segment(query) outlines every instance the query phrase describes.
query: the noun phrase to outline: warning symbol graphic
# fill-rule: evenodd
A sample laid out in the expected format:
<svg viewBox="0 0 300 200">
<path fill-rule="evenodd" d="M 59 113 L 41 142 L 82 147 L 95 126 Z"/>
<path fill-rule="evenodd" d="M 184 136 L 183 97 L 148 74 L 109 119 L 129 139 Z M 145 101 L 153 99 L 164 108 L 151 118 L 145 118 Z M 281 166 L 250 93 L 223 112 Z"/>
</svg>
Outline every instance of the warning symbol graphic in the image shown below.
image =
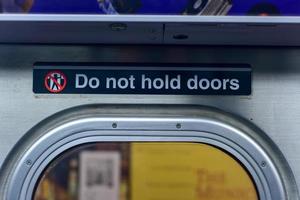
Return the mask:
<svg viewBox="0 0 300 200">
<path fill-rule="evenodd" d="M 51 71 L 46 75 L 44 80 L 44 84 L 48 91 L 52 93 L 58 93 L 64 90 L 65 86 L 66 88 L 67 81 L 66 77 L 62 72 L 58 71 Z"/>
</svg>

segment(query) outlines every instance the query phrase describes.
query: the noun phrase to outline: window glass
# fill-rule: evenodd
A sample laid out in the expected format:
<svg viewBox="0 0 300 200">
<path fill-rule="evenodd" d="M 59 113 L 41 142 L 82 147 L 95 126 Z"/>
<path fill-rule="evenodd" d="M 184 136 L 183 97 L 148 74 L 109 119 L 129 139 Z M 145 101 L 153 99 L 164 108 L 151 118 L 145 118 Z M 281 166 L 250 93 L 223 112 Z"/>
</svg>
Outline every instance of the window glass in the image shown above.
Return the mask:
<svg viewBox="0 0 300 200">
<path fill-rule="evenodd" d="M 82 145 L 69 150 L 58 157 L 49 164 L 37 184 L 34 195 L 34 200 L 184 200 L 257 200 L 258 197 L 255 186 L 249 174 L 240 163 L 227 153 L 215 147 L 209 145 L 197 143 L 162 142 L 158 143 L 149 142 L 121 143 L 112 143 L 95 143 Z"/>
<path fill-rule="evenodd" d="M 282 16 L 300 15 L 300 0 L 290 0 L 286 1 L 280 0 L 213 0 L 0 0 L 2 12 L 7 13 L 46 13 L 71 14 L 75 13 L 80 14 L 155 14 L 188 15 L 258 15 L 265 16 L 269 15 Z"/>
</svg>

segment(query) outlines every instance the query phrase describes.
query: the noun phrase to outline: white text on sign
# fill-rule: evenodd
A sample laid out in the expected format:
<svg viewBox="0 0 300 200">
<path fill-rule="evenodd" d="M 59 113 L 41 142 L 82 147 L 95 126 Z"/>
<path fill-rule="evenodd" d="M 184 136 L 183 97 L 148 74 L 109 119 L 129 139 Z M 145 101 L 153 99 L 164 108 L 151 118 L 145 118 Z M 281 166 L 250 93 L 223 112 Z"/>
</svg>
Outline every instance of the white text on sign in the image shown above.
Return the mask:
<svg viewBox="0 0 300 200">
<path fill-rule="evenodd" d="M 126 77 L 118 77 L 120 78 L 112 77 L 105 77 L 104 80 L 100 80 L 100 78 L 96 77 L 89 77 L 85 74 L 76 74 L 75 79 L 75 89 L 83 89 L 88 88 L 95 89 L 99 88 L 112 89 L 127 89 L 158 90 L 166 89 L 167 90 L 180 90 L 185 83 L 185 87 L 189 90 L 206 90 L 210 89 L 215 90 L 230 90 L 234 91 L 240 89 L 239 80 L 234 78 L 231 79 L 227 78 L 222 79 L 218 78 L 208 79 L 210 78 L 200 78 L 196 75 L 187 79 L 186 79 L 184 83 L 181 75 L 172 76 L 168 75 L 164 75 L 164 77 L 148 77 L 143 73 L 139 79 L 133 75 L 130 75 Z M 138 79 L 141 83 L 136 83 Z M 136 88 L 139 86 L 141 88 Z"/>
</svg>

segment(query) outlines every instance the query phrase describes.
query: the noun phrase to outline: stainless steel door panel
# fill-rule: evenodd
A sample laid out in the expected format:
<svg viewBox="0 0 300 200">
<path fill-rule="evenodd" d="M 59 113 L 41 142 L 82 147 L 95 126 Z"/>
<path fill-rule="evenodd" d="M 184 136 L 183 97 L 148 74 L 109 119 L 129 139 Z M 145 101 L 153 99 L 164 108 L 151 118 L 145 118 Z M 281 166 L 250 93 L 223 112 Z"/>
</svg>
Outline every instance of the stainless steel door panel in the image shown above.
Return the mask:
<svg viewBox="0 0 300 200">
<path fill-rule="evenodd" d="M 0 128 L 0 165 L 6 157 L 7 154 L 21 137 L 31 128 L 43 119 L 63 109 L 79 105 L 95 103 L 104 104 L 110 103 L 135 104 L 176 104 L 187 105 L 191 104 L 212 106 L 241 116 L 252 121 L 272 138 L 286 157 L 295 175 L 300 190 L 300 102 L 300 49 L 294 48 L 273 48 L 211 47 L 171 46 L 51 46 L 26 45 L 0 45 L 0 52 Z M 173 96 L 121 95 L 35 95 L 32 91 L 32 73 L 33 63 L 39 61 L 54 62 L 141 62 L 214 63 L 247 63 L 253 66 L 253 94 L 249 96 Z"/>
</svg>

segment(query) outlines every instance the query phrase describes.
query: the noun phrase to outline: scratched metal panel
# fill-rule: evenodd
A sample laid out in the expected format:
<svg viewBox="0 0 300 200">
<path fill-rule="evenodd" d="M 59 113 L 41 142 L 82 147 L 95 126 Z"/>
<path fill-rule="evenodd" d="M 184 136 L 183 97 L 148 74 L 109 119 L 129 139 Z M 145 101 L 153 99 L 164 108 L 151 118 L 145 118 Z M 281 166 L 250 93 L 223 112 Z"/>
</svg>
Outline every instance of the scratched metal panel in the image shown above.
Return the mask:
<svg viewBox="0 0 300 200">
<path fill-rule="evenodd" d="M 275 141 L 286 157 L 295 175 L 300 190 L 300 101 L 300 49 L 294 48 L 266 48 L 218 47 L 174 46 L 45 46 L 16 45 L 0 45 L 0 150 L 0 166 L 7 154 L 25 132 L 43 119 L 63 109 L 78 105 L 94 103 L 157 104 L 192 104 L 213 106 L 239 115 L 250 120 L 262 129 Z M 247 63 L 253 65 L 253 95 L 248 97 L 224 96 L 161 96 L 131 95 L 35 95 L 32 91 L 32 71 L 33 63 L 38 61 L 51 62 L 111 62 L 167 62 L 190 63 L 194 62 L 207 63 Z"/>
</svg>

